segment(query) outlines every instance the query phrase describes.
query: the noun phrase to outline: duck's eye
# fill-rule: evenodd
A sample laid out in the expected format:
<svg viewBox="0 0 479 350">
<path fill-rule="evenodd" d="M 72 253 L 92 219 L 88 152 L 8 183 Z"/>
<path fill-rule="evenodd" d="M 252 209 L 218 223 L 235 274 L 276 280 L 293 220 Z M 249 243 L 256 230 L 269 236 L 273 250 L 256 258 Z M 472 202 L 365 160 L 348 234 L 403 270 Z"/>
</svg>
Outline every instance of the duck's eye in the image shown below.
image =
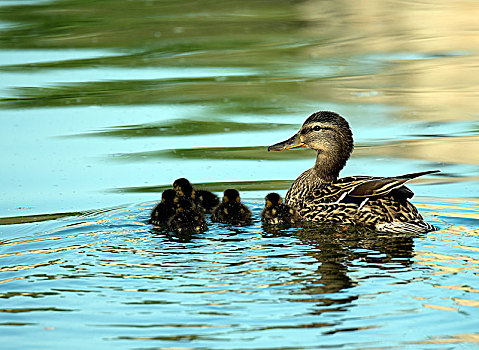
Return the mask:
<svg viewBox="0 0 479 350">
<path fill-rule="evenodd" d="M 314 131 L 321 131 L 321 127 L 318 125 L 315 126 L 311 129 Z"/>
</svg>

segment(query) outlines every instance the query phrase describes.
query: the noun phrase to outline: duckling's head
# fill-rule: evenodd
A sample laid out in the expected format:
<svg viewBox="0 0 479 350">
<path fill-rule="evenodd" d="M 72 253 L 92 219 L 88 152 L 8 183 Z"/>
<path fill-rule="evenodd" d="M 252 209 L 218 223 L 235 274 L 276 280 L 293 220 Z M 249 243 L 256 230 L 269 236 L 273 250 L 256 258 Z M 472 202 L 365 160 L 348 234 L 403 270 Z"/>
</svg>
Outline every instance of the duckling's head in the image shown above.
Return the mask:
<svg viewBox="0 0 479 350">
<path fill-rule="evenodd" d="M 185 178 L 179 178 L 174 181 L 173 185 L 174 189 L 176 192 L 177 196 L 182 197 L 194 198 L 194 191 L 193 187 L 189 181 Z"/>
<path fill-rule="evenodd" d="M 274 193 L 269 193 L 265 198 L 266 203 L 265 207 L 268 208 L 276 206 L 282 204 L 282 199 L 280 195 L 276 193 L 272 192 Z"/>
<path fill-rule="evenodd" d="M 235 189 L 228 189 L 224 191 L 223 202 L 223 203 L 232 202 L 240 202 L 240 197 L 239 192 Z"/>
<path fill-rule="evenodd" d="M 275 144 L 269 147 L 267 151 L 280 151 L 294 148 L 303 147 L 309 148 L 317 151 L 318 155 L 316 164 L 314 169 L 318 172 L 318 176 L 322 177 L 326 180 L 331 181 L 338 177 L 339 171 L 343 168 L 350 156 L 353 149 L 353 138 L 351 129 L 347 121 L 337 113 L 326 111 L 322 111 L 311 114 L 306 120 L 299 131 L 289 139 Z"/>
<path fill-rule="evenodd" d="M 175 191 L 171 189 L 166 189 L 168 190 L 163 191 L 162 195 L 162 199 L 161 202 L 166 203 L 173 203 L 176 195 L 176 193 Z"/>
</svg>

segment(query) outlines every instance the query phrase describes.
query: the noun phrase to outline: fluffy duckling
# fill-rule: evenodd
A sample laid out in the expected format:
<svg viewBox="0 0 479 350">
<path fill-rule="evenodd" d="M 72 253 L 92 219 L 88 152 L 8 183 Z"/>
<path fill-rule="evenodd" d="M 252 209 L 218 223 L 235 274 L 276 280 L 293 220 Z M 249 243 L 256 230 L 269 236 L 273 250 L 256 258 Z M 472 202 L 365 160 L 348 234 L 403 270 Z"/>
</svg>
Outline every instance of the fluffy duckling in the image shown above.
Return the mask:
<svg viewBox="0 0 479 350">
<path fill-rule="evenodd" d="M 225 190 L 222 202 L 214 211 L 211 217 L 211 221 L 234 225 L 248 225 L 251 221 L 252 213 L 245 205 L 241 203 L 240 196 L 238 191 L 234 189 Z"/>
<path fill-rule="evenodd" d="M 156 205 L 153 209 L 150 215 L 149 223 L 158 226 L 165 224 L 167 224 L 168 220 L 175 214 L 176 210 L 176 205 L 175 201 L 176 193 L 173 189 L 168 189 L 163 192 L 161 202 Z"/>
<path fill-rule="evenodd" d="M 167 224 L 169 230 L 175 233 L 182 235 L 190 235 L 204 232 L 208 228 L 203 214 L 197 208 L 196 204 L 192 200 L 184 198 L 180 198 L 176 197 L 175 201 L 176 205 L 176 210 L 174 215 L 170 217 Z"/>
<path fill-rule="evenodd" d="M 284 225 L 293 224 L 301 220 L 301 218 L 297 212 L 286 204 L 284 204 L 280 195 L 276 193 L 269 193 L 265 198 L 265 207 L 261 213 L 261 218 L 263 222 L 267 224 L 278 225 Z"/>
<path fill-rule="evenodd" d="M 185 178 L 178 178 L 180 179 L 176 179 L 173 183 L 173 187 L 178 197 L 194 198 L 194 189 L 190 182 Z"/>
<path fill-rule="evenodd" d="M 209 191 L 205 190 L 195 190 L 195 199 L 201 207 L 202 208 L 204 209 L 206 213 L 212 213 L 214 210 L 220 203 L 219 197 L 213 193 Z"/>
<path fill-rule="evenodd" d="M 200 209 L 204 212 L 208 213 L 212 213 L 215 208 L 219 205 L 219 199 L 216 195 L 209 191 L 203 190 L 196 190 L 189 181 L 185 178 L 180 178 L 174 181 L 173 186 L 177 194 L 177 196 L 181 197 L 192 198 Z"/>
</svg>

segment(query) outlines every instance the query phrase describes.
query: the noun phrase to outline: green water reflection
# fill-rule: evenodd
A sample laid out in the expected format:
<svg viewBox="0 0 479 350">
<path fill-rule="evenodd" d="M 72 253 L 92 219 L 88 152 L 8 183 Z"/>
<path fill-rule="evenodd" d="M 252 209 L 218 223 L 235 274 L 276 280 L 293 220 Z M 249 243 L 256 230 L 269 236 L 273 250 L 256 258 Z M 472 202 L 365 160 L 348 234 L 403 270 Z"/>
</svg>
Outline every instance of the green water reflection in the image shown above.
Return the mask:
<svg viewBox="0 0 479 350">
<path fill-rule="evenodd" d="M 4 100 L 3 106 L 26 107 L 103 104 L 188 103 L 207 103 L 222 113 L 235 111 L 281 113 L 298 109 L 301 104 L 330 101 L 348 103 L 359 100 L 364 104 L 384 103 L 403 106 L 407 111 L 401 117 L 433 120 L 469 119 L 474 117 L 478 106 L 475 76 L 478 39 L 468 29 L 476 26 L 473 14 L 478 12 L 475 2 L 459 3 L 442 1 L 429 12 L 427 6 L 412 3 L 405 7 L 400 1 L 386 5 L 375 0 L 363 3 L 311 1 L 296 2 L 286 1 L 227 1 L 218 6 L 217 1 L 183 2 L 161 1 L 104 1 L 98 2 L 62 1 L 1 7 L 1 20 L 19 25 L 7 26 L 0 34 L 0 46 L 9 49 L 61 49 L 82 48 L 115 50 L 117 55 L 98 58 L 57 60 L 41 63 L 11 64 L 1 69 L 34 72 L 59 69 L 90 67 L 240 67 L 252 69 L 253 74 L 232 78 L 207 78 L 137 81 L 126 72 L 123 81 L 97 82 L 87 81 L 52 87 L 26 87 L 16 90 L 17 97 Z"/>
<path fill-rule="evenodd" d="M 248 123 L 234 122 L 222 120 L 202 120 L 186 119 L 184 120 L 171 120 L 165 123 L 160 123 L 149 125 L 133 125 L 113 127 L 112 130 L 97 132 L 91 132 L 80 136 L 101 136 L 124 137 L 155 137 L 197 135 L 240 132 L 249 132 L 266 130 L 270 128 L 280 129 L 289 129 L 293 126 L 287 124 L 267 123 Z"/>
</svg>

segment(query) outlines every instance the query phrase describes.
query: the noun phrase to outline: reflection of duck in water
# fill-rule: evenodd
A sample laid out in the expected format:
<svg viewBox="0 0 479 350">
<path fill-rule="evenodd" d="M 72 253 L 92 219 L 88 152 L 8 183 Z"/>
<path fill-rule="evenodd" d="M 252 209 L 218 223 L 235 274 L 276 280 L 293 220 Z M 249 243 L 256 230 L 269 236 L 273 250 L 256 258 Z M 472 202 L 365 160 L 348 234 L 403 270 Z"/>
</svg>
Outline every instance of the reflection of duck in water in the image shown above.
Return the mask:
<svg viewBox="0 0 479 350">
<path fill-rule="evenodd" d="M 351 130 L 347 121 L 336 113 L 323 111 L 315 113 L 308 117 L 298 132 L 290 138 L 269 147 L 268 150 L 279 151 L 300 147 L 307 147 L 317 151 L 317 158 L 314 167 L 303 172 L 292 185 L 286 195 L 286 203 L 298 211 L 305 220 L 323 223 L 340 223 L 348 225 L 358 224 L 373 228 L 379 231 L 413 233 L 426 232 L 437 229 L 432 225 L 425 222 L 417 210 L 408 200 L 413 196 L 413 192 L 403 184 L 414 178 L 438 171 L 429 171 L 392 177 L 354 176 L 338 178 L 340 170 L 344 167 L 353 149 L 353 139 Z"/>
<path fill-rule="evenodd" d="M 276 193 L 269 193 L 265 198 L 265 207 L 261 213 L 261 218 L 263 222 L 267 224 L 278 225 L 286 225 L 293 224 L 301 220 L 301 218 L 297 212 L 286 204 L 284 204 L 280 195 Z"/>
<path fill-rule="evenodd" d="M 189 181 L 185 178 L 180 178 L 174 181 L 173 186 L 176 192 L 179 197 L 183 197 L 192 198 L 199 207 L 198 209 L 200 209 L 207 213 L 212 213 L 215 208 L 219 205 L 219 199 L 216 195 L 209 191 L 203 190 L 196 190 Z"/>
<path fill-rule="evenodd" d="M 161 202 L 156 205 L 153 209 L 151 213 L 149 223 L 157 226 L 161 225 L 166 224 L 169 218 L 175 214 L 176 210 L 176 205 L 175 201 L 176 193 L 173 189 L 167 189 L 162 193 L 162 197 Z"/>
<path fill-rule="evenodd" d="M 297 292 L 299 294 L 303 293 L 309 297 L 305 301 L 309 302 L 316 301 L 311 312 L 316 314 L 326 315 L 330 312 L 347 313 L 349 308 L 354 307 L 354 300 L 362 298 L 362 292 L 352 288 L 358 284 L 358 274 L 364 278 L 375 275 L 375 271 L 380 274 L 393 275 L 414 264 L 414 245 L 416 234 L 403 234 L 391 235 L 387 233 L 379 233 L 364 227 L 352 226 L 345 229 L 334 225 L 322 225 L 318 235 L 318 225 L 302 225 L 298 229 L 287 233 L 297 239 L 304 248 L 296 251 L 296 253 L 318 263 L 310 263 L 311 269 L 303 270 L 303 273 L 291 274 L 291 279 L 286 282 L 292 285 L 301 286 Z M 358 261 L 362 263 L 358 269 Z"/>
<path fill-rule="evenodd" d="M 215 209 L 211 217 L 211 221 L 234 225 L 246 225 L 250 223 L 252 215 L 251 212 L 245 205 L 241 203 L 240 196 L 238 191 L 234 189 L 228 189 L 224 191 L 223 202 Z"/>
<path fill-rule="evenodd" d="M 196 204 L 191 200 L 184 198 L 175 198 L 176 210 L 174 215 L 170 217 L 167 223 L 169 230 L 178 234 L 185 235 L 190 235 L 194 234 L 201 233 L 207 229 L 207 225 L 204 216 L 197 208 Z"/>
</svg>

